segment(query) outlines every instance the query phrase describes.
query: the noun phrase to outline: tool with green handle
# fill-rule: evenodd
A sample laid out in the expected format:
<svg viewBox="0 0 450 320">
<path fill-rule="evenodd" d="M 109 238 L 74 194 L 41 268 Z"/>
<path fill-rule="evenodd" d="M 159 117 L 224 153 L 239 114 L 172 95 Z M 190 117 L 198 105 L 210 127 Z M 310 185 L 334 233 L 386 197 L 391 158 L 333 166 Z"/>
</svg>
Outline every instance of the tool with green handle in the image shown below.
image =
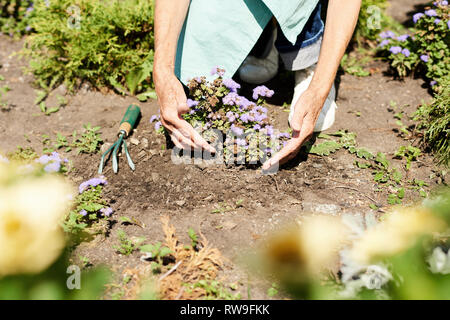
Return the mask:
<svg viewBox="0 0 450 320">
<path fill-rule="evenodd" d="M 98 173 L 101 174 L 103 170 L 105 158 L 112 152 L 112 157 L 113 169 L 114 173 L 118 173 L 118 165 L 117 154 L 120 147 L 122 143 L 123 143 L 124 149 L 128 164 L 133 171 L 135 170 L 135 166 L 129 154 L 126 142 L 124 144 L 124 140 L 128 137 L 136 123 L 140 115 L 140 108 L 135 105 L 130 105 L 127 110 L 120 124 L 117 141 L 102 155 Z"/>
</svg>

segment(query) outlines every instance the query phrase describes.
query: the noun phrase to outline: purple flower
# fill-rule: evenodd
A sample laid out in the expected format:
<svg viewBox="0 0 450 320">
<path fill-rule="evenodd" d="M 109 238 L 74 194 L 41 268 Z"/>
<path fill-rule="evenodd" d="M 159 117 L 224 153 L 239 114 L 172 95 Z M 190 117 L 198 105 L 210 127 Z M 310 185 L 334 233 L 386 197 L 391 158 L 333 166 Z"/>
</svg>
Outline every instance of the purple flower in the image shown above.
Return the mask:
<svg viewBox="0 0 450 320">
<path fill-rule="evenodd" d="M 448 21 L 447 22 L 448 29 L 450 29 L 450 20 Z"/>
<path fill-rule="evenodd" d="M 32 27 L 31 29 L 31 26 L 27 25 L 29 26 L 26 26 L 25 31 L 27 32 L 31 31 Z"/>
<path fill-rule="evenodd" d="M 48 173 L 52 173 L 59 172 L 61 168 L 61 163 L 56 161 L 48 164 L 44 167 L 44 171 Z"/>
<path fill-rule="evenodd" d="M 417 23 L 419 19 L 423 17 L 425 15 L 422 13 L 417 13 L 413 15 L 413 19 L 414 23 Z"/>
<path fill-rule="evenodd" d="M 394 38 L 395 36 L 394 32 L 390 31 L 384 31 L 386 32 L 382 32 L 379 34 L 380 38 L 385 39 Z"/>
<path fill-rule="evenodd" d="M 84 182 L 79 185 L 79 191 L 80 195 L 82 193 L 91 187 L 95 187 L 99 185 L 106 185 L 107 183 L 106 178 L 103 176 L 102 176 L 98 178 L 93 178 Z"/>
<path fill-rule="evenodd" d="M 110 217 L 113 212 L 113 209 L 109 207 L 104 208 L 100 209 L 100 212 L 106 217 Z"/>
<path fill-rule="evenodd" d="M 273 127 L 274 126 L 266 126 L 265 129 L 266 129 L 266 133 L 268 136 L 272 136 L 274 132 Z"/>
<path fill-rule="evenodd" d="M 435 25 L 436 24 L 439 24 L 442 20 L 437 18 L 437 19 L 434 20 Z"/>
<path fill-rule="evenodd" d="M 218 66 L 217 66 L 213 68 L 212 68 L 211 72 L 211 76 L 218 75 L 219 77 L 223 77 L 223 76 L 225 72 L 225 71 Z"/>
<path fill-rule="evenodd" d="M 403 34 L 405 35 L 402 35 L 398 37 L 397 38 L 398 41 L 402 42 L 406 41 L 409 37 L 409 35 L 407 34 Z"/>
<path fill-rule="evenodd" d="M 241 88 L 241 85 L 234 81 L 233 79 L 229 78 L 230 79 L 225 79 L 223 80 L 223 84 L 232 92 L 236 92 L 238 91 L 236 90 Z"/>
<path fill-rule="evenodd" d="M 444 0 L 443 2 L 442 0 L 440 4 L 443 6 L 447 6 L 448 5 L 448 1 Z"/>
<path fill-rule="evenodd" d="M 280 138 L 288 138 L 289 139 L 290 138 L 290 134 L 286 132 L 285 133 L 281 133 L 277 136 Z"/>
<path fill-rule="evenodd" d="M 257 124 L 253 126 L 253 129 L 256 130 L 261 130 L 261 126 L 258 124 Z"/>
<path fill-rule="evenodd" d="M 377 46 L 380 47 L 384 47 L 390 43 L 390 40 L 388 39 L 384 39 L 386 40 L 381 41 L 379 45 Z"/>
<path fill-rule="evenodd" d="M 390 52 L 394 54 L 398 54 L 398 53 L 402 52 L 402 48 L 398 46 L 392 46 L 389 50 Z"/>
<path fill-rule="evenodd" d="M 433 9 L 429 9 L 431 10 L 426 10 L 425 12 L 425 16 L 426 15 L 430 17 L 434 17 L 437 16 L 437 12 Z"/>
<path fill-rule="evenodd" d="M 437 83 L 438 82 L 434 80 L 430 82 L 430 86 L 432 86 L 432 87 L 436 85 Z"/>
<path fill-rule="evenodd" d="M 84 209 L 82 209 L 79 213 L 80 215 L 85 216 L 88 214 L 86 210 Z"/>
<path fill-rule="evenodd" d="M 402 54 L 406 56 L 407 57 L 411 56 L 410 55 L 410 51 L 406 48 L 402 50 Z"/>
<path fill-rule="evenodd" d="M 246 113 L 244 113 L 240 116 L 240 120 L 245 123 L 249 123 L 247 122 L 251 121 L 251 117 L 250 114 Z"/>
<path fill-rule="evenodd" d="M 152 123 L 160 119 L 160 115 L 153 115 L 150 119 L 150 123 Z"/>
<path fill-rule="evenodd" d="M 257 86 L 253 91 L 253 99 L 256 100 L 260 97 L 267 97 L 269 98 L 273 96 L 274 92 L 274 91 L 269 89 L 265 86 Z"/>
<path fill-rule="evenodd" d="M 245 131 L 241 128 L 237 127 L 233 124 L 231 127 L 232 132 L 236 135 L 239 136 L 241 136 L 244 132 Z"/>
<path fill-rule="evenodd" d="M 429 60 L 429 56 L 427 55 L 421 55 L 420 58 L 423 62 L 427 63 Z"/>
<path fill-rule="evenodd" d="M 238 94 L 234 92 L 230 92 L 230 93 L 226 95 L 226 96 L 222 98 L 222 102 L 226 105 L 228 105 L 233 106 L 231 105 L 236 105 L 237 101 L 238 97 L 239 98 Z"/>
<path fill-rule="evenodd" d="M 191 99 L 187 99 L 187 106 L 190 108 L 192 108 L 198 105 L 199 103 L 199 101 L 196 101 Z"/>
<path fill-rule="evenodd" d="M 154 127 L 156 131 L 159 131 L 162 125 L 161 121 L 157 121 L 159 122 L 156 122 Z"/>
</svg>

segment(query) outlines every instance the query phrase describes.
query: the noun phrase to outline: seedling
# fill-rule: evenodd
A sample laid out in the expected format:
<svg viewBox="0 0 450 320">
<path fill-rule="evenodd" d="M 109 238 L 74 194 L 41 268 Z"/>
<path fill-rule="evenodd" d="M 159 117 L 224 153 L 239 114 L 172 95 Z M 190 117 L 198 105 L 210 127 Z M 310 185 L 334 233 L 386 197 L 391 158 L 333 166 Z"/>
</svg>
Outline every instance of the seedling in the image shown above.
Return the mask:
<svg viewBox="0 0 450 320">
<path fill-rule="evenodd" d="M 139 237 L 141 238 L 136 238 L 134 241 L 130 239 L 127 235 L 124 230 L 118 229 L 117 234 L 119 241 L 119 245 L 114 245 L 113 248 L 114 248 L 121 254 L 126 256 L 130 255 L 138 248 L 141 243 L 145 241 L 145 238 Z"/>
<path fill-rule="evenodd" d="M 76 131 L 72 134 L 73 140 L 72 146 L 77 149 L 77 154 L 84 153 L 97 153 L 101 144 L 103 141 L 101 137 L 99 132 L 100 128 L 99 126 L 94 127 L 93 128 L 90 123 L 84 125 L 84 131 L 80 137 Z"/>
</svg>

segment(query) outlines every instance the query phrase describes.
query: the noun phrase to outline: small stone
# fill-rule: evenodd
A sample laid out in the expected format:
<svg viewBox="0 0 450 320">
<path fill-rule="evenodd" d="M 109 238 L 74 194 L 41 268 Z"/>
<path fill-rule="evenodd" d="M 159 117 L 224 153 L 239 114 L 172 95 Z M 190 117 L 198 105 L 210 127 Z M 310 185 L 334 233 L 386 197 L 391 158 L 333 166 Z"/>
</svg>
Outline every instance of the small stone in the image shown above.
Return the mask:
<svg viewBox="0 0 450 320">
<path fill-rule="evenodd" d="M 185 200 L 178 200 L 180 201 L 175 201 L 175 202 L 178 206 L 182 207 L 186 202 Z"/>
<path fill-rule="evenodd" d="M 147 149 L 149 146 L 149 142 L 147 138 L 143 138 L 141 139 L 142 147 L 142 148 Z"/>
<path fill-rule="evenodd" d="M 130 138 L 130 142 L 135 145 L 139 145 L 140 141 L 138 139 L 134 138 Z"/>
<path fill-rule="evenodd" d="M 237 224 L 231 221 L 227 221 L 222 224 L 223 228 L 227 230 L 231 230 L 235 228 L 237 225 Z"/>
<path fill-rule="evenodd" d="M 140 153 L 139 151 L 138 158 L 144 158 L 147 154 L 143 149 Z"/>
<path fill-rule="evenodd" d="M 155 184 L 159 179 L 159 174 L 155 172 L 154 171 L 151 175 L 152 176 L 152 180 Z"/>
</svg>

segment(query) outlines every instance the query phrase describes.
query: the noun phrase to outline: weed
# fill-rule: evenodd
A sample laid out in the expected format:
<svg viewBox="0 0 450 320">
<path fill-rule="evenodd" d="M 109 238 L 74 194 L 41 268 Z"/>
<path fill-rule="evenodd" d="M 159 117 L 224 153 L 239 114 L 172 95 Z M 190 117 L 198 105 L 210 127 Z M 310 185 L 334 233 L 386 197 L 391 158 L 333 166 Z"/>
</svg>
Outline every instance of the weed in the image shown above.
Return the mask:
<svg viewBox="0 0 450 320">
<path fill-rule="evenodd" d="M 156 242 L 158 243 L 144 245 L 139 248 L 142 253 L 148 253 L 152 261 L 151 266 L 152 272 L 155 274 L 160 273 L 163 263 L 163 259 L 171 254 L 173 254 L 173 251 L 167 247 L 162 245 L 160 242 Z"/>
<path fill-rule="evenodd" d="M 10 160 L 15 161 L 29 161 L 37 158 L 38 156 L 34 149 L 30 147 L 22 148 L 24 147 L 18 146 L 17 145 L 17 149 L 13 152 L 8 153 L 7 156 Z"/>
<path fill-rule="evenodd" d="M 79 137 L 76 131 L 72 135 L 73 138 L 72 147 L 76 148 L 78 154 L 83 153 L 97 153 L 101 144 L 103 141 L 101 137 L 99 132 L 100 128 L 99 126 L 93 127 L 89 123 L 83 126 L 85 131 Z"/>
<path fill-rule="evenodd" d="M 421 150 L 417 148 L 410 145 L 408 146 L 401 146 L 396 152 L 394 156 L 394 158 L 401 159 L 406 159 L 406 170 L 409 170 L 411 166 L 411 162 L 417 160 L 417 159 L 421 154 Z"/>
<path fill-rule="evenodd" d="M 136 250 L 137 250 L 140 244 L 145 241 L 145 238 L 138 238 L 134 240 L 130 239 L 125 232 L 121 229 L 117 230 L 117 234 L 119 241 L 119 245 L 114 245 L 113 248 L 117 250 L 117 252 L 121 254 L 126 256 L 130 255 Z"/>
<path fill-rule="evenodd" d="M 198 242 L 198 237 L 194 229 L 190 228 L 189 227 L 188 232 L 189 237 L 191 240 L 191 245 L 193 249 L 197 248 Z"/>
</svg>

